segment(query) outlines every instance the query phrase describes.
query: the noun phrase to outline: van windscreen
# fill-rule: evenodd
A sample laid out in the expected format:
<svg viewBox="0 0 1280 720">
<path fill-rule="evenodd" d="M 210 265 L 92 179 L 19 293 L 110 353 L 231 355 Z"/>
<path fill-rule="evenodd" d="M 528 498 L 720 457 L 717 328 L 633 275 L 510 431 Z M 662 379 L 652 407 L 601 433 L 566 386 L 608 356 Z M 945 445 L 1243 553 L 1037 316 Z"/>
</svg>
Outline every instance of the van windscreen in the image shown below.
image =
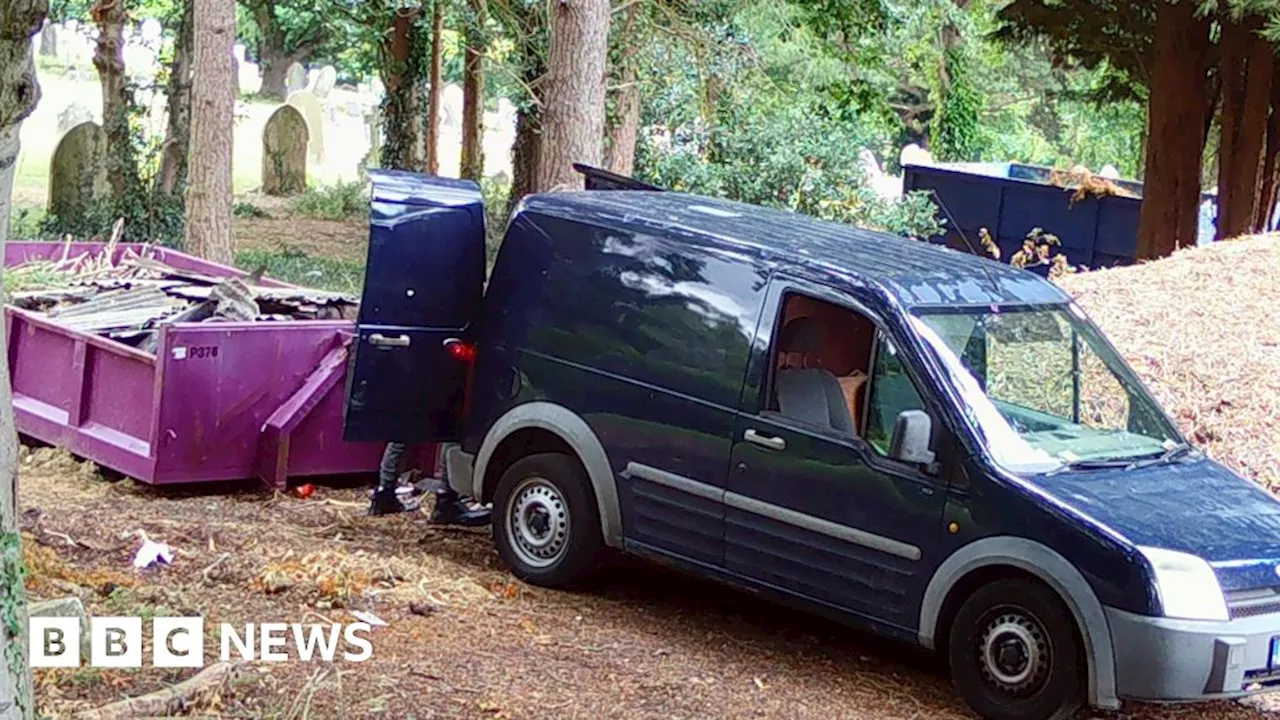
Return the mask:
<svg viewBox="0 0 1280 720">
<path fill-rule="evenodd" d="M 935 352 L 964 402 L 965 410 L 997 461 L 1014 472 L 1043 472 L 1061 468 L 1124 464 L 1146 457 L 1158 457 L 1186 443 L 1138 378 L 1091 322 L 1067 305 L 1013 307 L 992 306 L 917 310 L 911 323 Z"/>
</svg>

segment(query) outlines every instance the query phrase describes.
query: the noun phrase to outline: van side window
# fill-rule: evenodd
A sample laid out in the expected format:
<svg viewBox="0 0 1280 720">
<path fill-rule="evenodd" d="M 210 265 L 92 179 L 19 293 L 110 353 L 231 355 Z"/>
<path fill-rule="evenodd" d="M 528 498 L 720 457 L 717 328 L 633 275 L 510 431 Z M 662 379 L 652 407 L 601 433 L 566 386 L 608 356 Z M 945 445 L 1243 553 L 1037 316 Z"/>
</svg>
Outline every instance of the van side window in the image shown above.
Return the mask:
<svg viewBox="0 0 1280 720">
<path fill-rule="evenodd" d="M 798 422 L 824 430 L 850 435 L 860 435 L 875 327 L 869 319 L 854 311 L 800 294 L 790 293 L 784 296 L 783 309 L 773 348 L 773 381 L 771 387 L 769 409 Z"/>
<path fill-rule="evenodd" d="M 910 410 L 926 410 L 924 403 L 909 375 L 905 371 L 900 356 L 890 340 L 882 333 L 878 333 L 874 364 L 870 383 L 866 422 L 866 441 L 881 455 L 888 455 L 893 431 L 897 418 L 902 412 Z"/>
</svg>

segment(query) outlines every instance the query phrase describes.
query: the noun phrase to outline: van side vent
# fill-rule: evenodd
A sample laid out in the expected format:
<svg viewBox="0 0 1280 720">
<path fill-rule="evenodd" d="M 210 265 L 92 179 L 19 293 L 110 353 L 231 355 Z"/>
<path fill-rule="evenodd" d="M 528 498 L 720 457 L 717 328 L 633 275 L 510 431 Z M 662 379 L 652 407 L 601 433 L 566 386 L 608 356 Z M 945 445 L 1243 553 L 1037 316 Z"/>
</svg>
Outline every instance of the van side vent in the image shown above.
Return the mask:
<svg viewBox="0 0 1280 720">
<path fill-rule="evenodd" d="M 1280 612 L 1280 588 L 1261 588 L 1249 590 L 1233 591 L 1226 593 L 1226 599 L 1231 619 L 1252 617 Z"/>
</svg>

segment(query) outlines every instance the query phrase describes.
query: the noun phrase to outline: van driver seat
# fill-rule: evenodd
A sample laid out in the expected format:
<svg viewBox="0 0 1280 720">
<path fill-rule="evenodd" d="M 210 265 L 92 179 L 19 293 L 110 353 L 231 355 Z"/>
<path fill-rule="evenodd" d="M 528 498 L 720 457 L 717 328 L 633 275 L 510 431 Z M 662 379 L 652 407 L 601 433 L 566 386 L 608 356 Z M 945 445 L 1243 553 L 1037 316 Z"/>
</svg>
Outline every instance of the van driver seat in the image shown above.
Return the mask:
<svg viewBox="0 0 1280 720">
<path fill-rule="evenodd" d="M 776 375 L 776 395 L 779 409 L 783 415 L 818 427 L 852 434 L 854 429 L 845 395 L 837 376 L 829 370 L 819 367 L 781 368 Z M 810 316 L 791 320 L 782 330 L 779 343 L 781 353 L 798 353 L 807 356 L 819 355 L 824 347 L 824 326 Z"/>
</svg>

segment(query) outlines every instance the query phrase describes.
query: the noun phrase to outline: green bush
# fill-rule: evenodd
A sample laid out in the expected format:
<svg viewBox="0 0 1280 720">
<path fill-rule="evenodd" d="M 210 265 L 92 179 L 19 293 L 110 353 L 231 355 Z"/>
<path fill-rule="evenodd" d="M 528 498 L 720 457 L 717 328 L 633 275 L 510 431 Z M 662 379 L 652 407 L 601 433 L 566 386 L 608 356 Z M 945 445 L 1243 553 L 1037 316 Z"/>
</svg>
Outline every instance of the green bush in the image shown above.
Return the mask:
<svg viewBox="0 0 1280 720">
<path fill-rule="evenodd" d="M 269 219 L 273 216 L 261 208 L 249 202 L 239 201 L 233 205 L 233 215 L 237 217 L 246 218 Z"/>
<path fill-rule="evenodd" d="M 364 269 L 362 264 L 330 258 L 309 255 L 294 247 L 282 244 L 276 250 L 246 250 L 236 253 L 236 266 L 250 272 L 265 266 L 265 276 L 305 287 L 359 295 L 363 285 Z"/>
<path fill-rule="evenodd" d="M 369 202 L 366 183 L 358 181 L 347 183 L 338 183 L 330 186 L 310 187 L 293 201 L 291 209 L 294 214 L 317 219 L 330 220 L 341 220 L 358 218 L 367 216 Z"/>
<path fill-rule="evenodd" d="M 45 239 L 50 236 L 45 231 L 46 211 L 42 208 L 27 208 L 14 208 L 10 218 L 8 240 L 36 240 Z"/>
</svg>

